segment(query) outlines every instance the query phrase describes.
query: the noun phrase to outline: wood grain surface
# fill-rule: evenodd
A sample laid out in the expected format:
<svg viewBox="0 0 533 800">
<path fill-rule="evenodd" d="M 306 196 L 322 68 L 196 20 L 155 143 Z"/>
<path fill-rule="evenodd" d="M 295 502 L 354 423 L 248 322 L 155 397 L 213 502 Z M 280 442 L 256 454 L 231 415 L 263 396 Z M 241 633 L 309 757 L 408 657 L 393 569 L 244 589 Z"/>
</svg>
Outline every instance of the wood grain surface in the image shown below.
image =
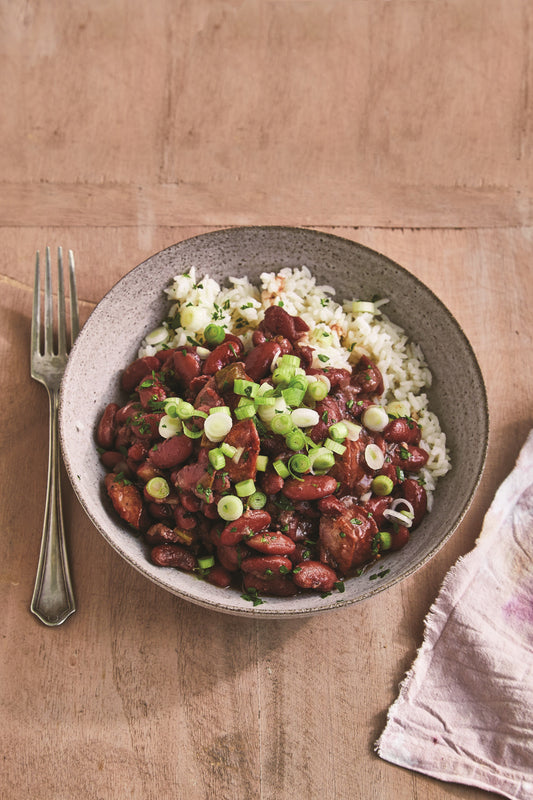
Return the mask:
<svg viewBox="0 0 533 800">
<path fill-rule="evenodd" d="M 496 488 L 507 475 L 533 422 L 531 403 L 533 192 L 532 180 L 533 6 L 529 0 L 150 0 L 101 0 L 73 3 L 62 0 L 6 0 L 0 9 L 0 302 L 3 423 L 0 427 L 1 521 L 0 795 L 7 800 L 151 799 L 222 800 L 482 800 L 496 795 L 399 769 L 379 759 L 372 751 L 400 682 L 421 644 L 424 618 L 449 567 L 472 547 Z M 356 606 L 306 620 L 256 622 L 210 612 L 170 596 L 138 575 L 105 543 L 82 512 L 65 477 L 63 496 L 78 610 L 59 630 L 46 629 L 29 612 L 43 516 L 48 433 L 46 392 L 29 376 L 29 338 L 34 254 L 48 244 L 75 250 L 83 319 L 121 276 L 157 250 L 203 231 L 243 224 L 279 224 L 314 227 L 360 241 L 400 262 L 436 292 L 460 322 L 477 355 L 486 383 L 492 421 L 485 474 L 464 522 L 431 563 L 394 588 Z"/>
</svg>

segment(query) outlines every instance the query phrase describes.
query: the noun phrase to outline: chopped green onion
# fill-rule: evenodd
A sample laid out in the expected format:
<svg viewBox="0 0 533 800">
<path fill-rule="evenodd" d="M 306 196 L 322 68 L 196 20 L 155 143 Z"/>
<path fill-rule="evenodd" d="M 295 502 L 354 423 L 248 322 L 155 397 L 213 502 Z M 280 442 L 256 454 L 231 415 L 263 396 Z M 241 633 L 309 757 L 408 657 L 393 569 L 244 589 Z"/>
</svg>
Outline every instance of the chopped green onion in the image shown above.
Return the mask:
<svg viewBox="0 0 533 800">
<path fill-rule="evenodd" d="M 164 402 L 164 410 L 166 414 L 174 419 L 178 419 L 178 410 L 179 406 L 183 403 L 182 399 L 178 397 L 169 397 Z"/>
<path fill-rule="evenodd" d="M 365 449 L 365 460 L 367 464 L 370 468 L 374 470 L 378 470 L 382 468 L 384 463 L 384 454 L 378 445 L 374 444 L 368 444 Z"/>
<path fill-rule="evenodd" d="M 340 455 L 343 455 L 346 449 L 346 446 L 339 443 L 328 437 L 324 443 L 324 447 L 329 450 Z"/>
<path fill-rule="evenodd" d="M 286 367 L 292 369 L 300 367 L 301 361 L 299 357 L 291 354 L 283 354 L 278 363 L 278 367 Z"/>
<path fill-rule="evenodd" d="M 266 471 L 266 470 L 268 463 L 268 457 L 264 455 L 258 455 L 257 457 L 256 466 L 256 470 L 262 472 Z"/>
<path fill-rule="evenodd" d="M 182 428 L 182 422 L 178 418 L 174 418 L 167 414 L 165 414 L 159 421 L 158 429 L 159 435 L 163 438 L 170 438 L 181 432 Z"/>
<path fill-rule="evenodd" d="M 381 531 L 376 535 L 379 537 L 381 548 L 381 550 L 387 550 L 391 548 L 392 542 L 392 537 L 389 531 Z"/>
<path fill-rule="evenodd" d="M 209 461 L 215 470 L 220 470 L 224 468 L 226 463 L 225 455 L 220 448 L 214 448 L 209 451 L 208 456 Z"/>
<path fill-rule="evenodd" d="M 231 411 L 229 407 L 224 405 L 225 406 L 215 406 L 210 408 L 209 411 L 209 415 L 216 413 L 223 413 L 227 414 L 231 416 Z"/>
<path fill-rule="evenodd" d="M 182 328 L 195 332 L 201 331 L 204 327 L 208 319 L 208 316 L 206 310 L 200 307 L 190 306 L 180 309 L 180 322 Z"/>
<path fill-rule="evenodd" d="M 289 470 L 296 472 L 301 474 L 309 472 L 311 466 L 311 462 L 308 456 L 301 454 L 297 454 L 290 457 L 288 464 Z"/>
<path fill-rule="evenodd" d="M 255 398 L 258 392 L 259 388 L 259 384 L 254 382 L 243 379 L 235 379 L 234 381 L 233 390 L 236 394 L 245 396 L 250 398 Z"/>
<path fill-rule="evenodd" d="M 376 405 L 370 405 L 364 412 L 362 418 L 363 425 L 370 430 L 375 432 L 379 432 L 383 431 L 389 422 L 388 414 L 384 407 Z"/>
<path fill-rule="evenodd" d="M 248 503 L 249 507 L 255 510 L 261 509 L 265 506 L 267 501 L 267 497 L 264 493 L 259 491 L 255 491 L 249 498 Z"/>
<path fill-rule="evenodd" d="M 157 476 L 152 478 L 146 483 L 145 488 L 148 495 L 153 498 L 158 500 L 162 500 L 168 496 L 170 492 L 170 489 L 167 481 L 162 477 Z"/>
<path fill-rule="evenodd" d="M 319 447 L 309 453 L 309 457 L 311 464 L 311 470 L 329 470 L 335 463 L 335 457 L 332 451 L 324 447 Z"/>
<path fill-rule="evenodd" d="M 210 322 L 207 326 L 204 331 L 204 337 L 207 343 L 213 345 L 217 345 L 222 343 L 225 337 L 225 331 L 223 327 Z"/>
<path fill-rule="evenodd" d="M 352 305 L 352 313 L 376 313 L 376 307 L 373 302 L 361 301 L 354 301 Z"/>
<path fill-rule="evenodd" d="M 304 447 L 305 443 L 305 437 L 302 431 L 298 427 L 288 433 L 285 438 L 286 446 L 291 450 L 296 451 L 300 450 Z"/>
<path fill-rule="evenodd" d="M 410 407 L 408 403 L 404 401 L 394 400 L 396 401 L 392 401 L 385 406 L 385 409 L 390 417 L 398 418 L 401 417 L 409 417 L 411 413 Z"/>
<path fill-rule="evenodd" d="M 242 500 L 238 497 L 234 495 L 225 495 L 218 501 L 217 508 L 218 513 L 221 518 L 226 521 L 233 521 L 242 516 L 244 508 Z"/>
<path fill-rule="evenodd" d="M 274 406 L 258 406 L 257 412 L 261 420 L 266 424 L 270 424 L 275 415 L 279 413 L 283 413 L 287 411 L 287 405 L 283 397 L 276 397 Z"/>
<path fill-rule="evenodd" d="M 291 475 L 285 463 L 281 460 L 273 461 L 273 467 L 279 476 L 285 479 Z"/>
<path fill-rule="evenodd" d="M 212 442 L 218 442 L 222 441 L 232 428 L 233 424 L 232 417 L 224 413 L 215 413 L 208 416 L 204 424 L 204 431 L 207 438 Z"/>
<path fill-rule="evenodd" d="M 185 401 L 181 401 L 177 408 L 177 415 L 180 419 L 185 420 L 190 418 L 195 415 L 195 409 L 192 404 Z"/>
<path fill-rule="evenodd" d="M 248 479 L 236 483 L 235 487 L 238 497 L 248 497 L 254 494 L 256 490 L 255 484 L 252 479 Z"/>
<path fill-rule="evenodd" d="M 274 371 L 272 375 L 272 381 L 277 385 L 283 384 L 288 385 L 293 375 L 292 371 L 286 368 L 277 367 Z"/>
<path fill-rule="evenodd" d="M 256 410 L 255 404 L 249 401 L 245 401 L 242 405 L 237 406 L 234 411 L 235 416 L 240 420 L 249 419 L 255 416 Z"/>
<path fill-rule="evenodd" d="M 342 422 L 338 422 L 330 426 L 328 430 L 330 437 L 336 441 L 341 442 L 347 437 L 348 433 L 348 429 L 346 425 Z"/>
<path fill-rule="evenodd" d="M 254 402 L 256 406 L 275 406 L 277 397 L 264 394 L 266 395 L 259 395 L 259 394 L 254 397 Z"/>
<path fill-rule="evenodd" d="M 362 426 L 345 419 L 343 423 L 347 429 L 347 438 L 351 441 L 358 441 L 359 437 L 362 430 Z"/>
<path fill-rule="evenodd" d="M 200 438 L 203 434 L 203 430 L 197 428 L 196 430 L 192 430 L 186 425 L 184 420 L 183 425 L 183 433 L 189 438 L 193 439 Z"/>
<path fill-rule="evenodd" d="M 371 484 L 371 488 L 374 493 L 379 496 L 385 496 L 390 495 L 394 487 L 394 484 L 391 478 L 385 475 L 379 475 L 374 477 Z"/>
<path fill-rule="evenodd" d="M 215 559 L 213 555 L 203 556 L 198 557 L 198 565 L 200 569 L 204 570 L 209 569 L 215 565 Z"/>
<path fill-rule="evenodd" d="M 320 417 L 317 411 L 313 409 L 303 407 L 295 409 L 291 412 L 291 417 L 293 424 L 299 428 L 313 427 L 320 421 Z"/>
<path fill-rule="evenodd" d="M 223 454 L 223 455 L 233 459 L 238 449 L 224 441 L 220 446 L 220 450 Z M 205 425 L 204 428 L 205 430 Z"/>
<path fill-rule="evenodd" d="M 325 382 L 317 379 L 317 380 L 310 382 L 307 388 L 307 394 L 311 400 L 315 401 L 321 401 L 327 396 L 328 392 L 328 388 Z"/>
<path fill-rule="evenodd" d="M 277 434 L 286 435 L 294 427 L 290 414 L 284 413 L 274 416 L 270 425 L 273 432 Z"/>
<path fill-rule="evenodd" d="M 150 346 L 154 346 L 165 343 L 169 337 L 169 332 L 167 328 L 163 326 L 159 326 L 153 330 L 145 336 L 145 340 L 146 344 Z"/>
<path fill-rule="evenodd" d="M 301 404 L 305 395 L 306 389 L 299 386 L 289 385 L 287 388 L 282 390 L 282 396 L 285 400 L 288 406 L 296 408 Z"/>
</svg>

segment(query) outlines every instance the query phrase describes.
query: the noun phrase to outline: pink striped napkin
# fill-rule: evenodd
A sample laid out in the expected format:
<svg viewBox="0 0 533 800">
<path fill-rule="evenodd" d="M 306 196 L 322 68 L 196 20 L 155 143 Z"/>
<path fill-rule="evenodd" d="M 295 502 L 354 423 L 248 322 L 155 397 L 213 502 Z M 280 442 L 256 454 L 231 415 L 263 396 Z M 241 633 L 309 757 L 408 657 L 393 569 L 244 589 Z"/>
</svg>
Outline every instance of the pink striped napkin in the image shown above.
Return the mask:
<svg viewBox="0 0 533 800">
<path fill-rule="evenodd" d="M 495 792 L 513 800 L 531 800 L 533 796 L 533 430 L 522 449 L 514 469 L 500 487 L 485 518 L 480 536 L 473 550 L 457 562 L 447 575 L 437 598 L 426 619 L 424 640 L 411 669 L 401 685 L 398 698 L 389 710 L 387 724 L 375 747 L 378 755 L 385 760 L 444 781 L 460 783 Z"/>
</svg>

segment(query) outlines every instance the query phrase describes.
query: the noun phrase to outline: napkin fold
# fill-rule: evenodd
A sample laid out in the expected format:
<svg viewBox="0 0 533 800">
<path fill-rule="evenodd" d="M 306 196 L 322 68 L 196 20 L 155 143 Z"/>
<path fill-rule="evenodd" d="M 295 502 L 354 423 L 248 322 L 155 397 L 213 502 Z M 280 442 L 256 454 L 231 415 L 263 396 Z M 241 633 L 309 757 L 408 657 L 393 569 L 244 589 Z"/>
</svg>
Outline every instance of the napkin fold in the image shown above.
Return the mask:
<svg viewBox="0 0 533 800">
<path fill-rule="evenodd" d="M 444 781 L 460 783 L 495 792 L 513 800 L 531 800 L 533 796 L 533 434 L 531 430 L 512 471 L 499 488 L 484 520 L 482 530 L 473 550 L 457 562 L 447 575 L 437 598 L 426 619 L 423 643 L 411 669 L 401 685 L 398 698 L 389 710 L 386 726 L 375 746 L 377 754 L 385 760 Z"/>
</svg>

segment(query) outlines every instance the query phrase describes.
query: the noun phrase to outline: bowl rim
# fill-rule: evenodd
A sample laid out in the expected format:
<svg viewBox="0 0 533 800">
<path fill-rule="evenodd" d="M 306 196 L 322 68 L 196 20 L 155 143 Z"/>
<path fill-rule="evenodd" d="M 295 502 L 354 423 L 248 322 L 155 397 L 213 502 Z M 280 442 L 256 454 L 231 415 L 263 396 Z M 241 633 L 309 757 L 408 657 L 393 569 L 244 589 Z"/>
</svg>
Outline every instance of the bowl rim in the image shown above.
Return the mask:
<svg viewBox="0 0 533 800">
<path fill-rule="evenodd" d="M 478 490 L 486 464 L 490 432 L 490 417 L 487 392 L 482 372 L 473 347 L 457 319 L 433 290 L 409 270 L 381 252 L 348 238 L 313 228 L 280 225 L 226 227 L 194 235 L 166 247 L 151 255 L 122 275 L 97 303 L 82 328 L 73 346 L 61 384 L 59 402 L 59 439 L 66 471 L 78 501 L 94 526 L 112 548 L 133 568 L 161 588 L 179 598 L 208 609 L 233 615 L 260 618 L 282 618 L 308 616 L 357 604 L 385 591 L 410 577 L 434 558 L 449 540 L 464 519 Z M 470 491 L 445 534 L 417 561 L 404 569 L 401 573 L 381 581 L 354 597 L 347 597 L 343 594 L 322 598 L 318 595 L 297 595 L 308 600 L 304 607 L 288 607 L 287 598 L 267 598 L 263 604 L 255 606 L 250 603 L 235 605 L 240 596 L 234 589 L 228 597 L 221 589 L 219 601 L 214 601 L 180 588 L 171 586 L 151 568 L 147 559 L 146 564 L 132 560 L 110 533 L 101 525 L 81 491 L 69 459 L 68 428 L 64 417 L 65 397 L 71 373 L 76 366 L 76 356 L 90 330 L 89 323 L 94 316 L 121 291 L 123 284 L 131 280 L 132 274 L 169 252 L 193 246 L 196 241 L 214 241 L 241 235 L 265 235 L 265 233 L 295 235 L 334 241 L 386 263 L 394 270 L 403 273 L 439 306 L 458 333 L 470 358 L 482 397 L 483 436 L 478 456 L 478 469 Z M 181 573 L 202 586 L 204 582 L 186 573 Z M 377 565 L 374 561 L 367 569 Z"/>
</svg>

